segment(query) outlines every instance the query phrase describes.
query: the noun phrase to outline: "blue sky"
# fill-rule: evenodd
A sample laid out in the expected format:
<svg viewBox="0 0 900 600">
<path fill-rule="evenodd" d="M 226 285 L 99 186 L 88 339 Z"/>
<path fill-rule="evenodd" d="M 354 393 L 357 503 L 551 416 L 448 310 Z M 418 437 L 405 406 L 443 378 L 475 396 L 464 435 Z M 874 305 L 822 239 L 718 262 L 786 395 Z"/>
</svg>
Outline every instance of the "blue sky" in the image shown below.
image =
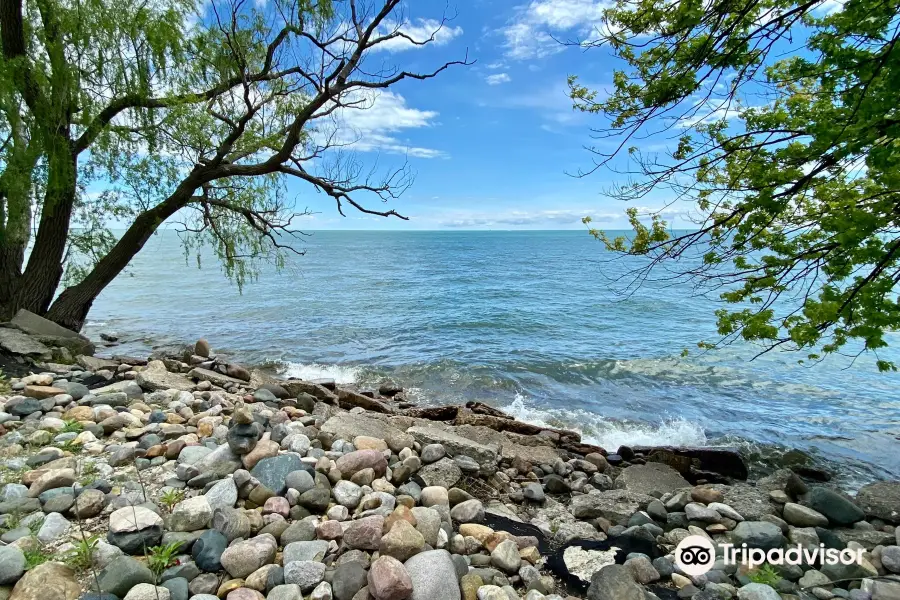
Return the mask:
<svg viewBox="0 0 900 600">
<path fill-rule="evenodd" d="M 607 228 L 625 227 L 624 204 L 603 195 L 618 178 L 611 172 L 599 172 L 583 179 L 570 175 L 591 167 L 592 155 L 583 148 L 592 142 L 589 127 L 600 125 L 600 118 L 575 112 L 567 98 L 566 76 L 577 73 L 583 82 L 600 89 L 609 86 L 618 61 L 605 50 L 566 47 L 553 40 L 589 37 L 607 3 L 602 0 L 534 0 L 525 3 L 471 0 L 448 4 L 439 1 L 418 0 L 404 9 L 408 33 L 428 36 L 444 14 L 453 16 L 431 44 L 421 47 L 400 44 L 369 58 L 409 70 L 427 71 L 447 61 L 469 58 L 475 65 L 453 67 L 433 80 L 404 82 L 381 94 L 370 111 L 355 111 L 350 119 L 359 140 L 355 153 L 362 161 L 385 168 L 408 162 L 416 177 L 413 186 L 390 206 L 410 217 L 410 222 L 362 215 L 348 208 L 343 219 L 328 198 L 300 185 L 290 187 L 299 207 L 307 206 L 317 214 L 303 221 L 304 229 L 583 229 L 580 219 L 588 213 Z M 646 207 L 664 206 L 665 198 L 648 199 Z"/>
</svg>

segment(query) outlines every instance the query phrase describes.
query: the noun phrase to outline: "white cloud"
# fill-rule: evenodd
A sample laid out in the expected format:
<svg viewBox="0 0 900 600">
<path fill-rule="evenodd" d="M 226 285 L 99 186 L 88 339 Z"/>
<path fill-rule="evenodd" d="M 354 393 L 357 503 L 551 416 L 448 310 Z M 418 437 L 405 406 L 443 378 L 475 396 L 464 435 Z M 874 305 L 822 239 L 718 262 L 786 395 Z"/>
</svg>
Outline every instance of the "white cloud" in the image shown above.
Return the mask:
<svg viewBox="0 0 900 600">
<path fill-rule="evenodd" d="M 506 63 L 502 61 L 496 61 L 488 64 L 484 66 L 487 70 L 497 70 L 502 69 L 506 67 Z"/>
<path fill-rule="evenodd" d="M 512 22 L 501 30 L 505 40 L 506 53 L 508 57 L 521 60 L 546 57 L 561 51 L 565 48 L 558 40 L 566 41 L 570 38 L 580 38 L 588 35 L 602 25 L 604 10 L 614 4 L 609 0 L 533 0 L 527 5 L 519 6 Z"/>
<path fill-rule="evenodd" d="M 589 215 L 594 223 L 608 223 L 623 224 L 628 221 L 623 210 L 604 210 L 583 207 L 552 210 L 522 210 L 504 211 L 500 209 L 489 212 L 455 212 L 443 215 L 437 222 L 438 226 L 449 228 L 466 229 L 492 228 L 496 229 L 519 228 L 554 228 L 575 229 L 584 227 L 582 219 Z M 657 214 L 668 220 L 682 220 L 689 223 L 689 204 L 658 207 L 637 207 L 639 213 L 645 221 L 650 220 L 648 215 Z"/>
<path fill-rule="evenodd" d="M 496 74 L 488 75 L 485 79 L 488 85 L 498 85 L 504 83 L 511 82 L 511 77 L 506 73 L 498 73 Z"/>
<path fill-rule="evenodd" d="M 416 129 L 433 126 L 438 113 L 409 107 L 402 95 L 388 91 L 359 91 L 343 98 L 344 104 L 353 104 L 354 107 L 342 108 L 335 112 L 331 131 L 320 131 L 318 137 L 325 138 L 331 133 L 331 143 L 344 146 L 348 149 L 363 152 L 377 151 L 423 158 L 437 158 L 446 156 L 440 150 L 413 146 L 396 136 L 405 130 Z M 317 143 L 324 143 L 322 138 Z"/>
<path fill-rule="evenodd" d="M 450 26 L 435 19 L 421 19 L 412 20 L 399 25 L 399 30 L 420 44 L 416 44 L 403 37 L 397 37 L 377 45 L 374 49 L 396 52 L 423 47 L 420 43 L 428 41 L 424 46 L 441 46 L 446 44 L 463 33 L 463 28 Z M 388 23 L 377 32 L 381 35 L 386 35 L 398 29 L 397 23 Z"/>
</svg>

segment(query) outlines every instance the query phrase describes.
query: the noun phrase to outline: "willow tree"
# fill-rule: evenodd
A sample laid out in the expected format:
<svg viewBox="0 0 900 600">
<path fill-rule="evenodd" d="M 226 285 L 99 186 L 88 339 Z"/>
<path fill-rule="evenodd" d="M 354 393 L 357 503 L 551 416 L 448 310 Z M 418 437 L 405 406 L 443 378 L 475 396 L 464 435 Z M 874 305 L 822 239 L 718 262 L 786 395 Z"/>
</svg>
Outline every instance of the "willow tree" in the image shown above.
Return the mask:
<svg viewBox="0 0 900 600">
<path fill-rule="evenodd" d="M 340 212 L 347 207 L 374 215 L 402 217 L 393 210 L 370 208 L 367 203 L 395 198 L 410 182 L 407 166 L 379 174 L 366 170 L 343 147 L 354 141 L 337 117 L 344 111 L 371 108 L 374 94 L 405 79 L 428 80 L 456 62 L 442 64 L 427 73 L 392 68 L 378 49 L 395 43 L 427 45 L 435 38 L 413 39 L 401 29 L 400 0 L 376 0 L 369 6 L 355 0 L 274 0 L 261 6 L 245 0 L 217 0 L 196 4 L 191 0 L 26 0 L 0 0 L 0 313 L 4 318 L 22 307 L 79 330 L 96 296 L 122 271 L 164 221 L 179 223 L 187 250 L 210 246 L 223 262 L 227 274 L 241 283 L 267 261 L 281 264 L 292 249 L 294 202 L 285 192 L 291 178 L 333 198 Z M 125 224 L 125 234 L 115 237 L 107 227 Z"/>
<path fill-rule="evenodd" d="M 626 239 L 591 230 L 611 251 L 643 256 L 628 285 L 651 278 L 688 282 L 726 302 L 716 315 L 722 343 L 739 337 L 761 345 L 761 353 L 777 349 L 801 350 L 805 360 L 815 361 L 836 352 L 853 356 L 872 350 L 880 370 L 897 369 L 895 364 L 876 355 L 900 324 L 897 285 L 900 275 L 900 51 L 897 47 L 900 19 L 897 0 L 620 0 L 608 12 L 603 35 L 587 44 L 607 48 L 623 62 L 610 93 L 602 96 L 570 78 L 571 92 L 576 108 L 606 118 L 594 133 L 604 141 L 594 146 L 596 168 L 611 167 L 629 172 L 629 182 L 612 190 L 614 196 L 635 203 L 628 211 L 634 231 Z M 661 212 L 637 208 L 661 200 L 695 219 L 696 229 L 687 233 L 669 230 Z M 651 152 L 657 144 L 669 146 L 667 152 Z M 683 200 L 692 204 L 689 212 L 675 204 Z"/>
</svg>

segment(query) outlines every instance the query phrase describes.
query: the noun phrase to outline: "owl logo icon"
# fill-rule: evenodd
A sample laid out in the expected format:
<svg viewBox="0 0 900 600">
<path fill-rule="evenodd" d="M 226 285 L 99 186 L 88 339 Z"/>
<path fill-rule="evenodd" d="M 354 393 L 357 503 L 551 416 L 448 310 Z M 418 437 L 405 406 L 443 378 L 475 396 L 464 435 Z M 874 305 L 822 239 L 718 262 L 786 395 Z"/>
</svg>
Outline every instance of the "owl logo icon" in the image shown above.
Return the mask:
<svg viewBox="0 0 900 600">
<path fill-rule="evenodd" d="M 695 535 L 684 538 L 677 546 L 675 552 L 675 563 L 686 574 L 692 576 L 700 576 L 711 570 L 715 562 L 716 556 L 715 547 L 709 539 L 702 536 Z"/>
</svg>

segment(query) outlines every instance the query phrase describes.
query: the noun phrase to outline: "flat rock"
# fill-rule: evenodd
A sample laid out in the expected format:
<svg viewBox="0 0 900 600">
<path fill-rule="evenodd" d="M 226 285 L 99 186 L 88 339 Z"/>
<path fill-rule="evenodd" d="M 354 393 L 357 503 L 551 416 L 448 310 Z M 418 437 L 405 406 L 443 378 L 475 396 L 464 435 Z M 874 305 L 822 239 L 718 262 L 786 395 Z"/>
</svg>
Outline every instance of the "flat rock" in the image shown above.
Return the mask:
<svg viewBox="0 0 900 600">
<path fill-rule="evenodd" d="M 208 381 L 214 385 L 224 388 L 236 385 L 242 386 L 246 385 L 246 381 L 210 370 L 196 367 L 187 373 L 187 377 L 201 381 Z"/>
<path fill-rule="evenodd" d="M 649 463 L 642 465 L 633 465 L 624 469 L 615 482 L 617 488 L 648 495 L 656 492 L 663 493 L 672 492 L 679 489 L 691 487 L 691 484 L 674 469 L 661 463 Z"/>
<path fill-rule="evenodd" d="M 447 488 L 453 487 L 459 480 L 462 476 L 462 472 L 458 465 L 450 458 L 445 458 L 438 461 L 420 468 L 415 475 L 415 479 L 424 487 L 437 486 Z"/>
<path fill-rule="evenodd" d="M 625 490 L 609 490 L 595 494 L 588 494 L 573 497 L 570 508 L 573 515 L 580 519 L 590 519 L 600 517 L 605 518 L 614 524 L 625 525 L 633 514 L 648 505 L 654 498 L 646 494 Z"/>
<path fill-rule="evenodd" d="M 169 372 L 162 361 L 154 360 L 148 362 L 147 367 L 136 374 L 135 381 L 140 387 L 146 391 L 155 391 L 173 389 L 184 391 L 192 391 L 195 386 L 194 382 L 183 375 Z"/>
<path fill-rule="evenodd" d="M 210 474 L 213 479 L 218 479 L 233 473 L 242 467 L 241 457 L 233 452 L 227 444 L 223 444 L 211 452 L 204 455 L 194 462 L 193 465 L 201 474 Z M 183 453 L 190 447 L 186 447 L 182 452 Z"/>
<path fill-rule="evenodd" d="M 138 506 L 129 506 L 117 510 L 110 514 L 109 523 L 109 530 L 114 533 L 122 533 L 138 531 L 152 527 L 163 525 L 163 519 L 156 513 L 146 507 Z"/>
<path fill-rule="evenodd" d="M 495 465 L 500 449 L 498 445 L 485 445 L 450 431 L 443 430 L 435 427 L 419 426 L 407 428 L 407 432 L 423 445 L 432 444 L 442 444 L 450 456 L 463 455 L 473 458 L 481 465 Z"/>
<path fill-rule="evenodd" d="M 50 348 L 40 342 L 36 339 L 16 329 L 0 327 L 0 347 L 13 354 L 23 355 L 38 356 L 50 353 Z"/>
<path fill-rule="evenodd" d="M 331 434 L 337 439 L 351 440 L 358 436 L 367 436 L 384 440 L 392 451 L 397 453 L 404 448 L 411 448 L 415 440 L 412 435 L 406 433 L 384 421 L 362 415 L 347 413 L 341 413 L 330 418 L 322 425 L 321 431 Z"/>
<path fill-rule="evenodd" d="M 893 523 L 900 523 L 900 481 L 880 481 L 863 486 L 857 493 L 856 502 L 869 518 L 878 518 Z"/>
</svg>

